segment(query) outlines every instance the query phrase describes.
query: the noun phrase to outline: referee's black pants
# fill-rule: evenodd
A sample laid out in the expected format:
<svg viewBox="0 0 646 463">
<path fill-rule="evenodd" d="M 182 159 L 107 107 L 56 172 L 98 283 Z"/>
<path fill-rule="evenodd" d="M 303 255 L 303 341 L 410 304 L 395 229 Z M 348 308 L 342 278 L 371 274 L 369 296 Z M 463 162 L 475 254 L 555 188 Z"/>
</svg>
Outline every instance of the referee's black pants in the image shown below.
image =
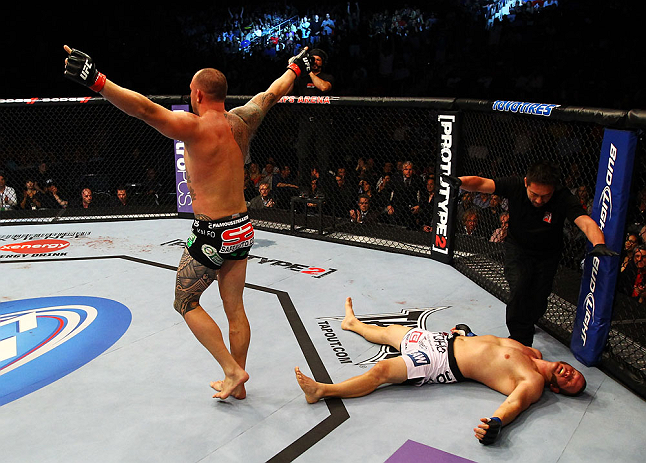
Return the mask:
<svg viewBox="0 0 646 463">
<path fill-rule="evenodd" d="M 560 258 L 560 253 L 554 254 L 539 254 L 528 252 L 514 245 L 505 243 L 505 256 L 504 273 L 510 288 L 510 293 L 506 309 L 506 322 L 511 338 L 516 340 L 527 346 L 532 346 L 536 323 L 545 313 L 547 309 L 548 298 L 552 290 L 553 282 Z"/>
</svg>

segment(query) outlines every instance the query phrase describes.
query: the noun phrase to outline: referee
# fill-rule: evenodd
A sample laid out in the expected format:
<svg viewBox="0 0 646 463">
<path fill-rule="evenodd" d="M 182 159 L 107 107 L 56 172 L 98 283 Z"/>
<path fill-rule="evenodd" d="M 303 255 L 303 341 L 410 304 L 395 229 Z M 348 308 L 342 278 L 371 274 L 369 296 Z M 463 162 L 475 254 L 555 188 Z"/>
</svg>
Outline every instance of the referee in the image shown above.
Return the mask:
<svg viewBox="0 0 646 463">
<path fill-rule="evenodd" d="M 453 188 L 499 195 L 508 199 L 509 209 L 509 227 L 505 244 L 504 273 L 509 285 L 510 293 L 506 309 L 506 322 L 511 338 L 527 346 L 532 346 L 536 322 L 544 315 L 563 247 L 563 233 L 565 218 L 574 223 L 594 246 L 589 254 L 599 256 L 612 256 L 617 254 L 606 247 L 604 235 L 594 220 L 587 215 L 576 198 L 570 191 L 559 184 L 560 170 L 557 166 L 547 161 L 540 161 L 529 168 L 524 178 L 506 177 L 491 179 L 475 176 L 454 177 L 442 175 L 442 180 Z"/>
</svg>

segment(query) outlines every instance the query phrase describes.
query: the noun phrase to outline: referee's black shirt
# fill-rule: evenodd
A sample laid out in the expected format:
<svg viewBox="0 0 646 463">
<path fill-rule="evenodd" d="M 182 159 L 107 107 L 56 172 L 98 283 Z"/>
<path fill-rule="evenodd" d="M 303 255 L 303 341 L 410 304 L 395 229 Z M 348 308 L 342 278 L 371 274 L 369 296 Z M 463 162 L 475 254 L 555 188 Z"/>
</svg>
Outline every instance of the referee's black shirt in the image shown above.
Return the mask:
<svg viewBox="0 0 646 463">
<path fill-rule="evenodd" d="M 506 242 L 518 246 L 526 252 L 533 254 L 548 254 L 561 253 L 563 245 L 563 230 L 566 217 L 573 223 L 576 218 L 586 214 L 579 201 L 568 189 L 562 186 L 556 186 L 553 196 L 546 204 L 538 208 L 533 206 L 527 195 L 526 187 L 522 178 L 514 177 L 494 178 L 495 186 L 494 194 L 504 197 L 508 199 L 509 219 L 509 227 Z"/>
</svg>

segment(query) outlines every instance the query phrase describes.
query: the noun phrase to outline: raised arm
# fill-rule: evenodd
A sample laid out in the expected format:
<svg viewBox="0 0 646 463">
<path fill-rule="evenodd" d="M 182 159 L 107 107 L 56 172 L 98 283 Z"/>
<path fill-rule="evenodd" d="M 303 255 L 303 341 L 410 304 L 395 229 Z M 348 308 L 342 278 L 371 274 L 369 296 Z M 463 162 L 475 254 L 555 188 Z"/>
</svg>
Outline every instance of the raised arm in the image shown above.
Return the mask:
<svg viewBox="0 0 646 463">
<path fill-rule="evenodd" d="M 97 71 L 96 66 L 88 55 L 65 45 L 64 49 L 69 55 L 65 62 L 65 76 L 76 82 L 86 86 L 100 94 L 123 112 L 139 119 L 150 125 L 168 138 L 184 140 L 190 139 L 193 131 L 197 126 L 197 115 L 185 112 L 173 112 L 153 102 L 141 94 L 119 86 Z"/>
<path fill-rule="evenodd" d="M 306 53 L 307 46 L 297 55 L 289 60 L 288 67 L 286 71 L 270 85 L 268 89 L 264 92 L 259 93 L 243 106 L 232 109 L 230 112 L 240 117 L 247 125 L 253 133 L 260 125 L 264 117 L 271 108 L 284 96 L 292 90 L 295 79 L 302 73 L 310 71 L 310 67 L 309 60 Z"/>
</svg>

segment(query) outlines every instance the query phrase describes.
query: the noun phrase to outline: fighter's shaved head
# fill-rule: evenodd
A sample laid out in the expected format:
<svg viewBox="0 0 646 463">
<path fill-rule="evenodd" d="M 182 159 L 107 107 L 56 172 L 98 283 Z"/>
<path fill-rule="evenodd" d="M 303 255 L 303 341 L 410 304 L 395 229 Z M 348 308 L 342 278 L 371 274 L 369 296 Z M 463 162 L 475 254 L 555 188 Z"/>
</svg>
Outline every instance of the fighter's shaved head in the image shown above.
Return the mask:
<svg viewBox="0 0 646 463">
<path fill-rule="evenodd" d="M 197 88 L 203 92 L 208 98 L 217 101 L 224 101 L 226 97 L 228 88 L 227 80 L 223 73 L 213 68 L 206 68 L 197 72 L 193 78 L 193 82 Z"/>
</svg>

